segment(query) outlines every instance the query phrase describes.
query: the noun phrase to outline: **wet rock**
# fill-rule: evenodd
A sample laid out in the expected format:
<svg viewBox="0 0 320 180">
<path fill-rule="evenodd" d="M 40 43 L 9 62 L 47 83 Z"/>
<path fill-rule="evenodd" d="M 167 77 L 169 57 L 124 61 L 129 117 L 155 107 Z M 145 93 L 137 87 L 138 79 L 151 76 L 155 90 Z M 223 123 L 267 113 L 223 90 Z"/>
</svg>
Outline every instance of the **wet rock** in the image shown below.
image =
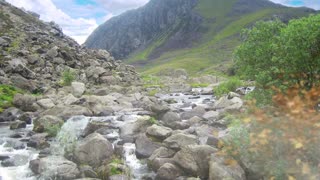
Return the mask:
<svg viewBox="0 0 320 180">
<path fill-rule="evenodd" d="M 175 179 L 180 176 L 183 172 L 175 165 L 170 163 L 167 163 L 160 167 L 160 169 L 158 171 L 155 179 L 158 180 L 171 180 Z"/>
<path fill-rule="evenodd" d="M 105 161 L 106 161 L 110 160 L 112 155 L 113 155 L 113 147 L 111 143 L 101 135 L 97 133 L 94 133 L 88 136 L 75 147 L 74 153 L 74 157 L 76 161 L 80 164 L 87 164 L 93 167 L 98 167 Z"/>
<path fill-rule="evenodd" d="M 13 103 L 14 105 L 23 111 L 30 112 L 35 112 L 37 110 L 35 106 L 32 104 L 35 103 L 36 99 L 34 96 L 30 95 L 27 95 L 17 94 L 14 96 Z"/>
<path fill-rule="evenodd" d="M 61 118 L 54 116 L 47 115 L 39 118 L 35 119 L 33 125 L 34 123 L 33 131 L 40 133 L 46 132 L 53 136 L 58 132 L 60 128 L 63 124 L 64 122 Z"/>
<path fill-rule="evenodd" d="M 20 110 L 16 108 L 12 107 L 7 109 L 2 113 L 0 115 L 0 122 L 7 122 L 16 120 L 21 114 L 22 113 L 21 110 Z"/>
<path fill-rule="evenodd" d="M 194 145 L 198 144 L 198 142 L 197 137 L 193 135 L 190 135 L 179 133 L 171 136 L 164 140 L 163 144 L 167 147 L 174 150 L 179 150 L 183 147 L 187 146 L 188 145 Z"/>
<path fill-rule="evenodd" d="M 1 162 L 1 165 L 4 167 L 21 166 L 27 164 L 29 159 L 29 157 L 24 155 L 17 155 L 19 154 L 15 155 L 12 157 Z"/>
<path fill-rule="evenodd" d="M 140 132 L 145 132 L 148 127 L 152 125 L 152 124 L 149 120 L 150 117 L 146 116 L 146 117 L 138 119 L 137 121 L 133 122 L 127 123 L 123 126 L 120 129 L 120 138 L 123 139 L 124 142 L 129 142 L 133 143 L 138 134 L 142 133 Z"/>
<path fill-rule="evenodd" d="M 0 155 L 0 161 L 3 161 L 10 158 L 9 156 L 4 155 Z"/>
<path fill-rule="evenodd" d="M 32 171 L 36 174 L 40 174 L 40 177 L 44 178 L 55 179 L 60 179 L 69 180 L 74 179 L 80 176 L 80 172 L 78 169 L 76 164 L 60 156 L 51 156 L 47 157 L 30 161 L 29 166 Z"/>
<path fill-rule="evenodd" d="M 95 132 L 100 129 L 104 128 L 108 128 L 108 124 L 102 122 L 94 121 L 90 121 L 87 125 L 83 131 L 82 136 L 86 137 L 87 136 L 90 134 L 94 133 Z"/>
<path fill-rule="evenodd" d="M 73 94 L 72 92 L 72 94 L 76 97 L 81 97 L 84 93 L 86 90 L 85 84 L 80 82 L 72 82 L 71 85 Z"/>
<path fill-rule="evenodd" d="M 36 134 L 31 136 L 29 142 L 27 144 L 28 147 L 32 147 L 38 149 L 44 149 L 50 146 L 50 144 L 46 141 L 46 137 L 48 137 L 48 134 L 46 133 L 42 133 L 40 134 Z"/>
<path fill-rule="evenodd" d="M 141 134 L 136 140 L 135 142 L 136 148 L 136 154 L 137 158 L 141 159 L 143 158 L 147 158 L 151 156 L 154 151 L 160 147 L 160 144 L 152 141 L 152 140 L 148 138 L 145 134 Z"/>
<path fill-rule="evenodd" d="M 9 140 L 7 141 L 5 146 L 7 147 L 11 147 L 16 150 L 25 149 L 26 145 L 25 147 L 25 144 L 17 140 Z"/>
<path fill-rule="evenodd" d="M 228 165 L 225 163 L 225 159 L 216 155 L 211 155 L 211 159 L 209 163 L 209 180 L 231 179 L 236 180 L 245 180 L 246 178 L 244 170 L 241 167 L 235 160 L 231 160 L 234 162 L 232 164 Z"/>
<path fill-rule="evenodd" d="M 148 127 L 146 132 L 147 134 L 160 140 L 163 140 L 170 136 L 172 132 L 172 129 L 170 128 L 165 127 L 154 124 L 150 127 Z"/>
<path fill-rule="evenodd" d="M 30 113 L 24 113 L 17 119 L 24 122 L 27 124 L 31 124 L 32 122 L 32 114 Z"/>
<path fill-rule="evenodd" d="M 18 138 L 22 138 L 22 135 L 20 133 L 16 133 L 9 136 L 11 138 L 17 139 Z M 0 144 L 1 144 L 1 143 L 0 142 Z"/>
<path fill-rule="evenodd" d="M 176 164 L 189 175 L 197 177 L 199 177 L 202 179 L 207 179 L 209 176 L 209 167 L 210 155 L 218 151 L 214 148 L 207 145 L 190 145 L 182 148 L 181 151 L 177 152 L 173 158 L 175 163 Z"/>
<path fill-rule="evenodd" d="M 10 125 L 10 129 L 12 130 L 26 128 L 26 122 L 22 121 L 14 121 L 16 122 L 12 122 Z"/>
<path fill-rule="evenodd" d="M 114 176 L 110 176 L 109 179 L 110 180 L 129 180 L 130 178 L 128 176 L 124 175 L 112 175 Z"/>
</svg>

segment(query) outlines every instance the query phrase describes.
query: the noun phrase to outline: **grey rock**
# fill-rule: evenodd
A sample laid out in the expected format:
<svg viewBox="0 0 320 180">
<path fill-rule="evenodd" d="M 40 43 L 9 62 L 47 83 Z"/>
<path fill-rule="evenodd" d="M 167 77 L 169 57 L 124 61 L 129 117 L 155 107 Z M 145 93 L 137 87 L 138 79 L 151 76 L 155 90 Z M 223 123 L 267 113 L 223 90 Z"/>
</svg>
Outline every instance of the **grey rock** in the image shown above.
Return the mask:
<svg viewBox="0 0 320 180">
<path fill-rule="evenodd" d="M 36 174 L 41 174 L 39 175 L 43 178 L 57 179 L 61 179 L 70 180 L 79 177 L 80 173 L 78 169 L 76 164 L 60 156 L 50 156 L 48 157 L 47 157 L 30 161 L 29 165 L 31 170 Z"/>
<path fill-rule="evenodd" d="M 72 82 L 71 86 L 72 88 L 73 95 L 76 97 L 81 97 L 84 93 L 86 90 L 85 84 L 80 82 Z"/>
<path fill-rule="evenodd" d="M 33 125 L 34 123 L 33 131 L 40 133 L 42 133 L 48 131 L 52 131 L 54 127 L 55 128 L 60 128 L 63 124 L 64 123 L 63 119 L 62 119 L 58 117 L 49 115 L 44 115 L 46 116 L 43 116 L 34 120 Z"/>
<path fill-rule="evenodd" d="M 160 140 L 163 140 L 170 136 L 172 132 L 172 129 L 170 128 L 165 127 L 154 124 L 150 127 L 148 127 L 146 132 L 147 134 L 156 138 Z"/>
<path fill-rule="evenodd" d="M 190 111 L 185 112 L 181 114 L 181 118 L 185 120 L 187 120 L 195 116 L 202 117 L 205 112 L 206 114 L 205 108 L 201 107 L 202 106 L 198 106 L 194 108 Z"/>
<path fill-rule="evenodd" d="M 185 146 L 182 150 L 176 153 L 173 159 L 174 159 L 175 164 L 176 164 L 181 168 L 189 175 L 197 177 L 199 177 L 202 179 L 207 179 L 209 176 L 209 163 L 211 154 L 212 154 L 218 151 L 214 148 L 207 145 L 188 145 L 190 146 Z"/>
<path fill-rule="evenodd" d="M 10 80 L 14 86 L 24 90 L 26 90 L 30 92 L 32 92 L 36 90 L 37 89 L 36 84 L 34 81 L 30 80 L 27 79 L 19 75 L 14 75 L 10 77 Z"/>
<path fill-rule="evenodd" d="M 37 104 L 43 108 L 45 109 L 49 109 L 55 106 L 55 105 L 52 100 L 48 98 L 49 99 L 42 99 L 37 101 Z"/>
<path fill-rule="evenodd" d="M 92 116 L 92 113 L 88 108 L 76 105 L 66 106 L 58 105 L 41 113 L 41 115 L 50 115 L 57 116 L 65 120 L 69 119 L 70 117 L 79 115 Z"/>
<path fill-rule="evenodd" d="M 10 129 L 12 130 L 26 128 L 26 122 L 22 121 L 14 121 L 16 122 L 12 122 L 10 125 Z"/>
<path fill-rule="evenodd" d="M 153 170 L 153 171 L 157 172 L 157 171 L 160 167 L 166 163 L 171 163 L 173 162 L 172 157 L 174 156 L 175 152 L 175 151 L 169 149 L 164 147 L 159 147 L 161 148 L 156 149 L 153 153 L 148 159 L 148 166 L 152 168 Z"/>
<path fill-rule="evenodd" d="M 178 113 L 172 112 L 167 112 L 167 113 L 163 115 L 162 120 L 162 121 L 164 125 L 169 127 L 173 129 L 177 129 L 176 128 L 177 123 L 181 121 L 181 120 Z"/>
<path fill-rule="evenodd" d="M 101 135 L 97 133 L 93 133 L 87 137 L 77 145 L 74 151 L 74 157 L 77 162 L 81 164 L 87 164 L 93 167 L 98 167 L 105 161 L 106 161 L 110 160 L 112 155 L 113 155 L 113 147 L 111 143 Z"/>
<path fill-rule="evenodd" d="M 180 176 L 183 172 L 175 165 L 170 163 L 167 163 L 160 167 L 160 169 L 158 171 L 155 179 L 158 180 L 171 180 L 175 179 Z"/>
<path fill-rule="evenodd" d="M 46 137 L 47 139 L 48 135 L 47 133 L 42 133 L 40 134 L 36 134 L 30 137 L 29 142 L 27 142 L 27 146 L 30 147 L 32 147 L 38 149 L 44 149 L 50 146 L 51 145 L 47 142 Z"/>
<path fill-rule="evenodd" d="M 216 155 L 211 155 L 211 159 L 209 163 L 209 180 L 231 179 L 234 180 L 246 180 L 246 176 L 244 171 L 238 163 L 234 160 L 233 159 L 234 163 L 227 165 L 223 162 L 225 162 L 225 158 L 224 157 L 220 157 Z"/>
<path fill-rule="evenodd" d="M 155 150 L 159 148 L 160 146 L 160 144 L 152 141 L 152 140 L 148 138 L 145 134 L 141 134 L 136 140 L 135 142 L 136 148 L 136 156 L 140 159 L 145 158 L 149 158 Z"/>
<path fill-rule="evenodd" d="M 139 119 L 135 122 L 131 122 L 127 123 L 120 128 L 120 136 L 124 141 L 125 142 L 134 142 L 137 135 L 141 133 L 141 132 L 145 132 L 148 127 L 152 125 L 152 123 L 148 120 L 149 118 L 145 117 L 147 118 Z"/>
<path fill-rule="evenodd" d="M 27 95 L 17 94 L 14 96 L 13 103 L 14 105 L 23 111 L 29 111 L 33 112 L 37 110 L 35 106 L 33 104 L 36 100 L 36 98 L 31 95 Z"/>
<path fill-rule="evenodd" d="M 228 111 L 229 110 L 241 110 L 239 109 L 243 106 L 243 102 L 240 98 L 236 97 L 232 98 L 233 99 L 228 99 L 228 97 L 226 96 L 224 96 L 219 99 L 219 100 L 215 102 L 215 108 L 218 109 L 223 109 Z"/>
<path fill-rule="evenodd" d="M 179 133 L 171 136 L 164 140 L 163 144 L 167 147 L 171 149 L 178 150 L 179 150 L 184 147 L 188 145 L 194 145 L 198 144 L 198 142 L 197 137 L 193 135 L 190 135 Z"/>
</svg>

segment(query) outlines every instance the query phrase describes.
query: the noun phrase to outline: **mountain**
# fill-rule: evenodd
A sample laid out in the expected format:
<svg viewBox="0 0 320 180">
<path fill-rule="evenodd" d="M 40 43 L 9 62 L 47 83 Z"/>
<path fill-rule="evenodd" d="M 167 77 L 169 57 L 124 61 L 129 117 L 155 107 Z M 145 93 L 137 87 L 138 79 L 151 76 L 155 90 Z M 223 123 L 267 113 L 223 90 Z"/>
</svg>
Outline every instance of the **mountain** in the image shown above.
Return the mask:
<svg viewBox="0 0 320 180">
<path fill-rule="evenodd" d="M 58 25 L 53 22 L 48 23 L 38 20 L 40 16 L 32 12 L 28 12 L 17 8 L 2 0 L 0 0 L 0 84 L 8 84 L 26 91 L 33 92 L 40 92 L 50 88 L 59 86 L 65 72 L 73 72 L 75 80 L 82 82 L 89 86 L 102 84 L 107 85 L 124 83 L 122 84 L 134 83 L 138 78 L 137 74 L 132 66 L 125 65 L 120 61 L 116 61 L 106 50 L 90 50 L 82 47 L 71 38 L 63 34 L 62 30 Z"/>
<path fill-rule="evenodd" d="M 232 53 L 235 48 L 240 42 L 239 34 L 243 28 L 248 27 L 258 20 L 265 20 L 279 18 L 284 21 L 308 15 L 317 11 L 306 8 L 292 8 L 273 3 L 267 0 L 152 0 L 143 7 L 129 11 L 111 19 L 98 27 L 89 37 L 85 43 L 86 47 L 95 49 L 99 48 L 108 50 L 117 58 L 124 59 L 131 64 L 136 65 L 139 69 L 148 73 L 155 73 L 171 67 L 176 68 L 183 68 L 187 70 L 192 74 L 215 73 L 226 72 L 231 63 Z"/>
</svg>

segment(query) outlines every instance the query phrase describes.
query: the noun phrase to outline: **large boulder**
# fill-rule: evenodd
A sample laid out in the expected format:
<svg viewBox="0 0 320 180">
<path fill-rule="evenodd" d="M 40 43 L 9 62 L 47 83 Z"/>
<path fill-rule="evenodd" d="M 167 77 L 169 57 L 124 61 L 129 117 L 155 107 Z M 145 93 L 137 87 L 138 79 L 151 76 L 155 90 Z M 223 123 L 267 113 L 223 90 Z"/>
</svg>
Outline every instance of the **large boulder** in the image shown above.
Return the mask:
<svg viewBox="0 0 320 180">
<path fill-rule="evenodd" d="M 22 111 L 14 107 L 10 107 L 12 108 L 9 108 L 5 110 L 0 115 L 0 122 L 7 122 L 16 120 L 22 113 Z"/>
<path fill-rule="evenodd" d="M 49 109 L 55 106 L 54 102 L 50 99 L 48 98 L 46 99 L 42 99 L 37 101 L 37 104 L 41 107 L 45 109 Z"/>
<path fill-rule="evenodd" d="M 51 156 L 47 157 L 30 161 L 29 166 L 32 171 L 36 174 L 39 174 L 41 178 L 39 179 L 57 179 L 70 180 L 79 177 L 80 173 L 78 169 L 76 164 L 60 156 Z"/>
<path fill-rule="evenodd" d="M 188 145 L 194 145 L 198 144 L 198 140 L 196 136 L 187 134 L 178 133 L 171 136 L 164 140 L 163 144 L 167 147 L 174 150 L 179 150 L 183 147 L 184 147 Z"/>
<path fill-rule="evenodd" d="M 21 94 L 17 94 L 14 96 L 13 103 L 15 106 L 23 111 L 29 111 L 33 112 L 37 110 L 35 106 L 33 104 L 35 103 L 36 99 L 34 96 L 25 94 L 26 95 Z"/>
<path fill-rule="evenodd" d="M 63 119 L 60 118 L 55 116 L 47 115 L 39 118 L 35 119 L 33 125 L 34 123 L 33 131 L 40 133 L 46 132 L 50 135 L 56 135 L 56 134 L 63 124 L 64 123 Z"/>
<path fill-rule="evenodd" d="M 139 134 L 146 131 L 147 128 L 153 124 L 149 121 L 150 117 L 146 116 L 146 117 L 141 118 L 133 122 L 131 122 L 127 123 L 120 128 L 120 136 L 124 141 L 125 142 L 134 142 L 138 134 Z"/>
<path fill-rule="evenodd" d="M 38 149 L 44 149 L 50 146 L 51 145 L 47 142 L 46 138 L 48 137 L 48 134 L 46 133 L 42 133 L 40 134 L 36 134 L 30 137 L 29 142 L 27 144 L 28 147 L 32 147 Z"/>
<path fill-rule="evenodd" d="M 19 75 L 14 75 L 10 77 L 10 81 L 12 82 L 12 85 L 21 89 L 26 90 L 30 92 L 34 92 L 37 88 L 37 86 L 35 82 L 36 81 L 30 80 L 29 80 Z"/>
<path fill-rule="evenodd" d="M 10 125 L 10 129 L 12 130 L 26 128 L 26 122 L 22 121 L 14 121 L 16 122 L 12 122 Z"/>
<path fill-rule="evenodd" d="M 170 163 L 166 163 L 162 166 L 161 166 L 157 173 L 156 178 L 154 179 L 159 180 L 173 180 L 180 176 L 183 173 L 180 168 L 173 164 Z"/>
<path fill-rule="evenodd" d="M 148 166 L 152 168 L 153 170 L 153 171 L 157 172 L 157 171 L 160 167 L 166 163 L 171 163 L 173 162 L 172 158 L 176 152 L 167 148 L 163 147 L 159 147 L 161 148 L 156 149 L 153 153 L 148 159 Z"/>
<path fill-rule="evenodd" d="M 112 155 L 113 155 L 113 145 L 106 139 L 101 135 L 97 133 L 93 133 L 82 140 L 84 141 L 79 142 L 75 148 L 74 153 L 74 157 L 76 161 L 80 164 L 87 164 L 93 167 L 99 167 L 104 161 L 108 161 L 110 160 Z"/>
<path fill-rule="evenodd" d="M 235 160 L 231 159 L 229 161 L 231 162 L 228 164 L 224 162 L 226 162 L 224 157 L 220 157 L 216 155 L 211 155 L 211 159 L 209 163 L 209 180 L 231 179 L 234 180 L 245 180 L 246 178 L 245 172 L 244 171 L 241 167 Z"/>
<path fill-rule="evenodd" d="M 202 179 L 207 179 L 209 176 L 209 163 L 211 154 L 212 154 L 218 151 L 214 148 L 210 146 L 206 145 L 190 145 L 185 147 L 180 151 L 176 153 L 173 159 L 174 159 L 175 164 L 176 164 L 181 168 L 189 175 L 196 177 L 200 177 Z"/>
<path fill-rule="evenodd" d="M 239 97 L 234 97 L 230 99 L 229 100 L 228 96 L 224 96 L 219 99 L 219 100 L 215 102 L 215 108 L 219 110 L 220 110 L 220 109 L 229 111 L 236 110 L 240 110 L 244 103 L 243 102 Z"/>
<path fill-rule="evenodd" d="M 85 84 L 80 82 L 72 82 L 71 84 L 73 95 L 77 97 L 81 97 L 84 93 L 86 90 Z"/>
<path fill-rule="evenodd" d="M 176 127 L 179 121 L 180 123 L 181 119 L 178 113 L 172 112 L 168 112 L 164 114 L 162 118 L 162 121 L 164 125 L 169 127 L 173 129 L 176 129 Z"/>
<path fill-rule="evenodd" d="M 160 140 L 163 140 L 170 136 L 172 132 L 172 129 L 170 128 L 166 128 L 168 127 L 160 126 L 155 124 L 153 125 L 152 126 L 147 128 L 147 132 L 146 132 L 148 135 Z"/>
<path fill-rule="evenodd" d="M 136 152 L 135 152 L 137 157 L 141 159 L 144 158 L 149 158 L 155 150 L 159 148 L 160 146 L 160 144 L 152 141 L 152 140 L 148 138 L 145 134 L 140 134 L 142 135 L 139 135 L 135 142 L 136 148 Z"/>
<path fill-rule="evenodd" d="M 88 116 L 92 116 L 92 113 L 88 108 L 76 105 L 67 106 L 63 106 L 59 105 L 47 110 L 40 114 L 43 115 L 41 116 L 48 115 L 57 116 L 65 120 L 66 120 L 73 116 L 83 115 Z"/>
<path fill-rule="evenodd" d="M 183 112 L 181 115 L 181 117 L 183 120 L 187 120 L 196 116 L 201 117 L 206 113 L 206 111 L 204 107 L 198 106 L 194 108 L 190 111 Z"/>
</svg>

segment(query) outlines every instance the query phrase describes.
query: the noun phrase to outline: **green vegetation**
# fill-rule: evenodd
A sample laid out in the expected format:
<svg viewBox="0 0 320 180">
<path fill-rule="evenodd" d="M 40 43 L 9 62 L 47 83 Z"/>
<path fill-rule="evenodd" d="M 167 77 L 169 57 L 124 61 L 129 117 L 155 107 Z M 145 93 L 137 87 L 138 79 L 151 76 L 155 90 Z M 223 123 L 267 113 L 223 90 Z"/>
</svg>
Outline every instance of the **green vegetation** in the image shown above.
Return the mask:
<svg viewBox="0 0 320 180">
<path fill-rule="evenodd" d="M 9 85 L 3 85 L 5 84 L 1 85 L 0 86 L 0 113 L 5 109 L 10 107 L 12 106 L 12 102 L 15 94 L 20 93 L 22 93 L 22 91 L 14 87 Z"/>
<path fill-rule="evenodd" d="M 75 79 L 75 73 L 70 69 L 66 70 L 62 73 L 62 84 L 63 86 L 67 86 L 71 85 L 71 84 Z"/>
<path fill-rule="evenodd" d="M 148 96 L 155 96 L 158 92 L 158 90 L 157 89 L 153 89 L 149 91 L 148 92 Z"/>
<path fill-rule="evenodd" d="M 156 118 L 152 117 L 150 117 L 149 120 L 150 123 L 151 121 L 151 124 L 157 124 L 157 122 Z"/>
<path fill-rule="evenodd" d="M 60 131 L 61 127 L 63 124 L 55 124 L 57 125 L 47 126 L 45 127 L 44 131 L 47 132 L 50 137 L 55 137 L 58 133 Z"/>
<path fill-rule="evenodd" d="M 262 92 L 266 99 L 270 99 L 274 93 L 272 93 L 272 87 L 283 91 L 297 85 L 303 89 L 309 89 L 320 84 L 320 31 L 320 15 L 317 15 L 290 21 L 288 25 L 284 24 L 280 21 L 258 22 L 255 27 L 244 31 L 243 36 L 245 39 L 244 43 L 240 45 L 235 54 L 237 72 L 243 77 L 256 81 L 256 86 L 266 92 Z"/>
<path fill-rule="evenodd" d="M 207 87 L 210 85 L 206 83 L 194 83 L 189 85 L 193 88 L 202 88 Z"/>
<path fill-rule="evenodd" d="M 242 81 L 235 77 L 232 78 L 225 82 L 222 82 L 218 87 L 214 88 L 214 95 L 218 97 L 221 97 L 223 95 L 236 90 L 236 88 L 243 86 L 243 82 Z"/>
</svg>

